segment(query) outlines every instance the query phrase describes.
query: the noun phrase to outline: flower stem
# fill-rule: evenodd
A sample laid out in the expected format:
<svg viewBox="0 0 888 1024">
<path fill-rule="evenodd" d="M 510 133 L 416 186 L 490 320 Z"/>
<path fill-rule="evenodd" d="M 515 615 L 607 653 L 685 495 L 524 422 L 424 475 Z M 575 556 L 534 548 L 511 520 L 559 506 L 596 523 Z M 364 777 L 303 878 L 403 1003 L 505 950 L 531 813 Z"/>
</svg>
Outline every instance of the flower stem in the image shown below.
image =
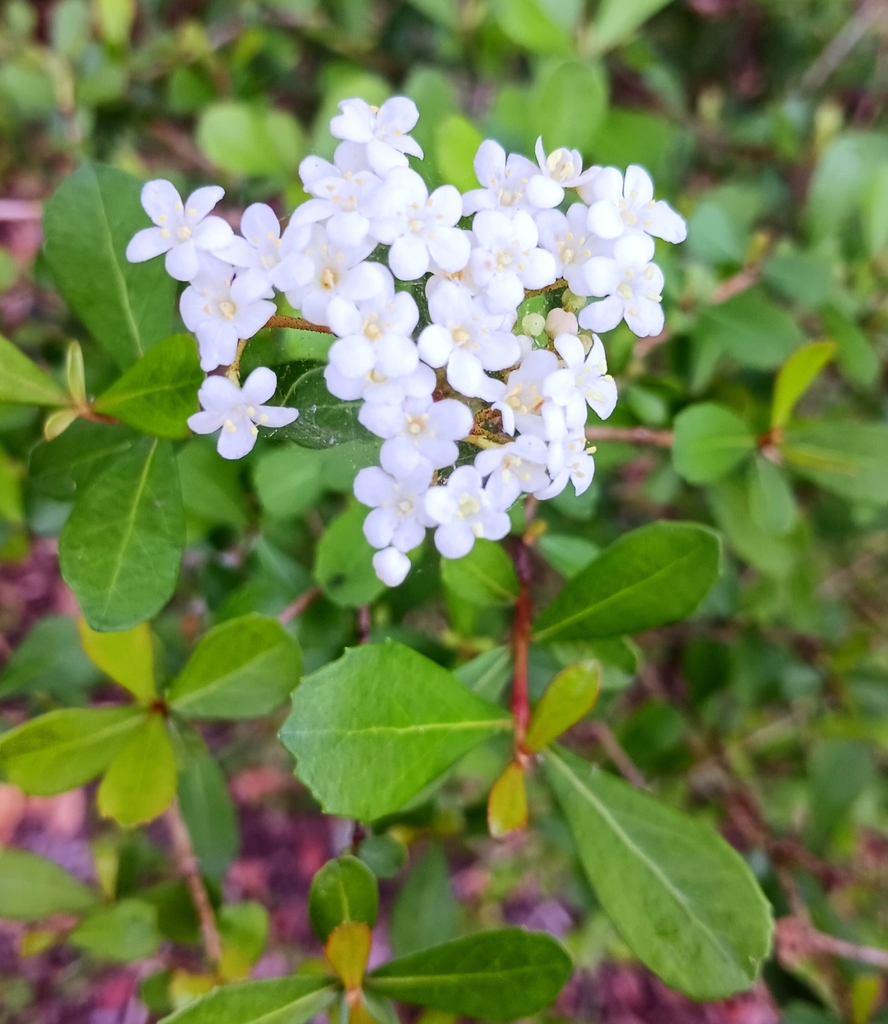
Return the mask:
<svg viewBox="0 0 888 1024">
<path fill-rule="evenodd" d="M 315 324 L 303 318 L 283 315 L 272 315 L 266 323 L 264 327 L 271 328 L 284 328 L 304 330 L 320 333 L 333 334 L 334 332 L 328 327 Z"/>
<path fill-rule="evenodd" d="M 221 960 L 222 952 L 221 942 L 213 909 L 210 903 L 208 894 L 201 877 L 199 865 L 186 824 L 181 814 L 178 801 L 174 801 L 165 814 L 166 822 L 172 842 L 174 854 L 179 871 L 185 877 L 199 919 L 206 955 L 214 966 Z"/>
</svg>

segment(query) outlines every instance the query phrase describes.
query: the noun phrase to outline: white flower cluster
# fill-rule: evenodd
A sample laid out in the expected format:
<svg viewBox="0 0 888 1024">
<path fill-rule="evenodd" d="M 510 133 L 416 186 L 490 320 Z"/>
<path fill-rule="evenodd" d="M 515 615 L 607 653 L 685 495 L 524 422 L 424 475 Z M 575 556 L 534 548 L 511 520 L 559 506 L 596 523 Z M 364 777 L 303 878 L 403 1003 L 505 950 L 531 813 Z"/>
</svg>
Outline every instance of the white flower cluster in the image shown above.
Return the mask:
<svg viewBox="0 0 888 1024">
<path fill-rule="evenodd" d="M 343 400 L 361 400 L 360 423 L 383 440 L 379 466 L 362 469 L 355 480 L 355 496 L 371 508 L 364 525 L 378 576 L 391 586 L 402 582 L 410 567 L 407 553 L 419 545 L 430 527 L 441 555 L 458 559 L 470 551 L 476 538 L 501 539 L 511 528 L 507 510 L 521 494 L 553 498 L 571 481 L 578 495 L 591 484 L 595 466 L 584 433 L 589 407 L 604 420 L 615 407 L 617 393 L 598 334 L 625 322 L 640 337 L 661 332 L 663 272 L 653 263 L 654 236 L 676 243 L 686 238 L 685 221 L 664 202 L 653 200 L 653 182 L 642 168 L 583 168 L 579 152 L 561 148 L 547 155 L 538 140 L 535 163 L 489 140 L 482 143 L 473 162 L 480 187 L 462 195 L 450 184 L 430 191 L 405 154 L 422 159 L 422 150 L 409 134 L 419 118 L 413 101 L 396 96 L 377 108 L 357 99 L 343 101 L 330 129 L 340 141 L 332 163 L 312 155 L 301 162 L 300 177 L 311 198 L 295 210 L 284 232 L 270 207 L 256 203 L 243 213 L 240 238 L 210 212 L 223 193 L 220 188 L 199 188 L 184 204 L 168 181 L 148 182 L 142 203 L 156 226 L 137 233 L 126 253 L 135 262 L 165 253 L 168 272 L 189 284 L 181 298 L 182 319 L 197 336 L 203 370 L 211 371 L 235 360 L 239 341 L 255 334 L 276 310 L 271 300 L 276 288 L 309 320 L 335 334 L 324 376 L 331 394 Z M 295 420 L 297 411 L 265 406 L 277 383 L 271 370 L 260 368 L 240 387 L 225 378 L 209 376 L 198 394 L 204 410 L 188 421 L 196 432 L 220 431 L 219 452 L 227 458 L 239 458 L 252 448 L 259 424 L 275 428 Z M 530 290 L 556 290 L 564 280 L 562 307 L 524 317 L 516 335 L 517 310 Z M 455 466 L 460 440 L 480 448 L 472 465 Z M 415 296 L 425 294 L 429 321 L 422 324 Z M 383 245 L 386 263 L 368 257 Z M 562 213 L 568 191 L 574 200 Z"/>
</svg>

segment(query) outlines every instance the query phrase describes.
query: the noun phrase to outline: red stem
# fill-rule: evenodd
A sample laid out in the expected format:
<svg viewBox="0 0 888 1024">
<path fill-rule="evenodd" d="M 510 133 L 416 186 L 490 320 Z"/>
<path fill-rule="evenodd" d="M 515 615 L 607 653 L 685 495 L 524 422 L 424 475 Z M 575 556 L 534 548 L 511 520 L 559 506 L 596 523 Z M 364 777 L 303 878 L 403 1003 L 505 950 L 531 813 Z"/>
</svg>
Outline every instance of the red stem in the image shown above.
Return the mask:
<svg viewBox="0 0 888 1024">
<path fill-rule="evenodd" d="M 519 584 L 519 594 L 516 602 L 512 641 L 514 666 L 512 698 L 512 711 L 515 733 L 516 756 L 520 759 L 526 756 L 525 741 L 530 715 L 528 688 L 528 650 L 531 632 L 533 610 L 530 590 L 531 568 L 529 549 L 523 540 L 515 547 L 514 558 Z"/>
</svg>

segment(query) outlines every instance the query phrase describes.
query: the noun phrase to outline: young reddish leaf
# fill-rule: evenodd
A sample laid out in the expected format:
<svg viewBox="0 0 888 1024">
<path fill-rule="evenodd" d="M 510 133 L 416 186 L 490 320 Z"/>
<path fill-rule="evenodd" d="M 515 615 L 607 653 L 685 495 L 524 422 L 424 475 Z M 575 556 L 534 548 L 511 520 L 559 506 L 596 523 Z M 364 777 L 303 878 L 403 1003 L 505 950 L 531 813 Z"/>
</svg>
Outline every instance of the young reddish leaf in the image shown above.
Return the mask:
<svg viewBox="0 0 888 1024">
<path fill-rule="evenodd" d="M 488 825 L 491 836 L 498 838 L 509 832 L 522 829 L 526 826 L 528 814 L 524 767 L 516 761 L 512 761 L 494 784 L 490 792 L 488 803 Z"/>
</svg>

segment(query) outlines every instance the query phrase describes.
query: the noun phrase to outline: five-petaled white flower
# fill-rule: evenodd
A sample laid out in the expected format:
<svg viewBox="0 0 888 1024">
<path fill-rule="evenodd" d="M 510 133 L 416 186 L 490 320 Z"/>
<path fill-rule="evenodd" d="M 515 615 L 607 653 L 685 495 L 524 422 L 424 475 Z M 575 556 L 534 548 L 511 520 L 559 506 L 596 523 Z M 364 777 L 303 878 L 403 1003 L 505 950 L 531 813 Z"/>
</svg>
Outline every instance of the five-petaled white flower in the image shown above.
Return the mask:
<svg viewBox="0 0 888 1024">
<path fill-rule="evenodd" d="M 333 163 L 314 156 L 306 158 L 300 165 L 300 172 L 305 188 L 314 198 L 303 203 L 294 211 L 291 222 L 299 226 L 324 221 L 330 240 L 342 246 L 356 246 L 364 241 L 370 229 L 370 221 L 366 214 L 368 203 L 379 188 L 382 180 L 365 166 L 363 147 L 346 142 L 337 147 Z"/>
<path fill-rule="evenodd" d="M 585 426 L 587 415 L 587 404 L 603 419 L 608 418 L 617 403 L 617 388 L 613 377 L 608 374 L 604 348 L 600 338 L 595 334 L 588 356 L 579 337 L 569 334 L 562 334 L 555 339 L 554 346 L 565 362 L 565 367 L 548 375 L 544 381 L 543 393 L 557 405 L 563 408 L 566 425 L 571 432 Z"/>
<path fill-rule="evenodd" d="M 586 225 L 587 209 L 582 203 L 573 203 L 565 214 L 558 210 L 546 210 L 538 214 L 535 219 L 539 234 L 539 245 L 555 257 L 557 275 L 565 279 L 571 291 L 577 296 L 586 296 L 591 293 L 585 275 L 585 264 L 595 255 L 610 253 L 610 244 L 605 247 L 594 237 Z"/>
<path fill-rule="evenodd" d="M 500 411 L 504 432 L 514 434 L 516 430 L 549 439 L 562 436 L 566 430 L 562 412 L 544 393 L 544 383 L 548 376 L 559 369 L 558 359 L 555 354 L 546 350 L 538 349 L 530 352 L 523 360 L 520 366 L 509 374 L 503 394 L 493 405 L 493 409 Z"/>
<path fill-rule="evenodd" d="M 614 244 L 612 257 L 596 256 L 586 262 L 584 269 L 590 293 L 595 296 L 607 296 L 602 301 L 589 304 L 579 314 L 579 322 L 582 327 L 598 332 L 612 330 L 623 319 L 638 337 L 656 336 L 663 330 L 664 316 L 661 304 L 664 276 L 659 267 L 650 262 L 654 251 L 654 244 L 650 236 L 634 234 L 621 237 Z"/>
<path fill-rule="evenodd" d="M 363 530 L 368 542 L 375 548 L 393 547 L 402 552 L 407 552 L 417 547 L 423 540 L 426 528 L 435 525 L 424 508 L 424 496 L 429 487 L 431 475 L 426 465 L 419 465 L 410 473 L 398 479 L 377 466 L 368 467 L 359 471 L 354 483 L 354 493 L 359 501 L 373 509 L 364 521 Z"/>
<path fill-rule="evenodd" d="M 362 99 L 347 99 L 338 103 L 341 114 L 333 117 L 329 128 L 334 137 L 366 145 L 367 160 L 376 173 L 384 175 L 393 167 L 407 165 L 406 153 L 422 159 L 423 152 L 420 146 L 409 134 L 418 121 L 419 114 L 415 102 L 405 97 L 392 97 L 383 103 L 381 107 L 372 106 Z"/>
<path fill-rule="evenodd" d="M 548 487 L 536 493 L 537 498 L 544 500 L 554 497 L 563 491 L 569 481 L 573 483 L 575 492 L 578 496 L 584 493 L 592 483 L 595 469 L 594 459 L 588 448 L 584 432 L 580 431 L 571 433 L 561 440 L 549 442 L 548 467 L 552 482 Z"/>
<path fill-rule="evenodd" d="M 222 218 L 208 215 L 225 193 L 220 186 L 207 186 L 193 191 L 184 204 L 173 184 L 163 178 L 146 182 L 141 191 L 141 204 L 156 226 L 140 230 L 130 241 L 126 250 L 126 259 L 131 262 L 142 262 L 165 253 L 166 271 L 178 281 L 191 281 L 198 274 L 200 267 L 198 252 L 216 252 L 230 244 L 233 237 L 232 229 Z"/>
<path fill-rule="evenodd" d="M 527 158 L 518 154 L 510 154 L 507 159 L 503 146 L 493 140 L 487 140 L 481 143 L 474 159 L 475 174 L 482 187 L 465 193 L 462 198 L 463 215 L 468 215 L 484 210 L 498 210 L 510 214 L 518 210 L 534 212 L 537 208 L 529 199 L 527 193 L 528 184 L 532 177 L 539 176 L 539 169 Z"/>
<path fill-rule="evenodd" d="M 251 452 L 258 434 L 258 427 L 279 428 L 293 422 L 298 416 L 298 410 L 263 404 L 274 395 L 277 384 L 276 374 L 268 368 L 260 367 L 252 372 L 241 387 L 224 376 L 208 376 L 198 391 L 198 398 L 203 410 L 189 417 L 188 424 L 196 434 L 209 434 L 221 429 L 217 445 L 218 454 L 227 459 L 238 459 Z"/>
<path fill-rule="evenodd" d="M 268 284 L 281 291 L 301 286 L 311 278 L 314 269 L 312 261 L 302 251 L 308 243 L 310 235 L 308 228 L 299 228 L 291 221 L 282 234 L 280 222 L 273 210 L 266 204 L 254 203 L 243 212 L 240 225 L 243 237 L 235 236 L 227 247 L 215 255 L 239 268 L 252 269 L 264 277 Z"/>
<path fill-rule="evenodd" d="M 590 182 L 580 188 L 580 194 L 590 205 L 588 216 L 588 228 L 604 239 L 615 239 L 626 233 L 647 233 L 673 243 L 683 242 L 687 236 L 686 224 L 683 218 L 664 201 L 655 201 L 653 183 L 646 171 L 638 165 L 630 165 L 624 177 L 615 167 L 601 169 Z"/>
<path fill-rule="evenodd" d="M 470 466 L 461 466 L 452 473 L 444 486 L 432 486 L 425 495 L 425 509 L 438 526 L 435 532 L 435 545 L 444 557 L 455 559 L 465 556 L 472 548 L 476 539 L 500 540 L 510 531 L 510 520 L 490 490 L 482 486 L 482 478 L 478 470 Z"/>
<path fill-rule="evenodd" d="M 529 434 L 525 434 L 518 437 L 515 441 L 479 452 L 474 461 L 475 467 L 482 476 L 488 477 L 486 487 L 500 508 L 508 508 L 523 493 L 534 493 L 548 486 L 550 482 L 547 472 L 548 447 L 542 439 Z"/>
<path fill-rule="evenodd" d="M 453 398 L 435 402 L 430 397 L 406 398 L 401 405 L 366 402 L 359 412 L 359 421 L 373 433 L 385 439 L 380 452 L 380 462 L 387 472 L 399 477 L 409 474 L 420 464 L 425 465 L 429 471 L 453 464 L 458 456 L 457 440 L 466 436 L 472 428 L 473 418 L 469 408 Z"/>
<path fill-rule="evenodd" d="M 491 311 L 504 313 L 513 312 L 524 298 L 524 290 L 541 288 L 556 281 L 556 263 L 553 255 L 537 247 L 539 235 L 536 225 L 530 215 L 522 211 L 516 212 L 511 218 L 500 212 L 483 210 L 476 215 L 473 226 L 477 247 L 472 252 L 470 261 L 474 280 L 484 289 Z"/>
<path fill-rule="evenodd" d="M 583 172 L 582 157 L 579 151 L 565 148 L 554 149 L 547 157 L 541 135 L 536 142 L 535 151 L 540 171 L 531 177 L 527 186 L 527 197 L 533 205 L 542 209 L 549 209 L 557 206 L 563 201 L 565 189 L 579 187 L 591 181 L 599 171 L 599 167 L 593 167 Z"/>
<path fill-rule="evenodd" d="M 231 363 L 235 356 L 239 339 L 248 339 L 258 332 L 276 311 L 274 303 L 270 301 L 271 289 L 263 276 L 252 270 L 242 271 L 235 276 L 235 267 L 211 255 L 201 257 L 201 269 L 181 296 L 180 311 L 186 326 L 196 334 L 199 343 L 201 368 L 208 371 Z"/>
<path fill-rule="evenodd" d="M 327 388 L 334 396 L 346 401 L 363 400 L 368 403 L 395 406 L 399 405 L 407 398 L 427 398 L 432 395 L 436 382 L 435 372 L 428 366 L 420 362 L 412 372 L 404 376 L 391 377 L 381 373 L 378 369 L 374 369 L 357 378 L 347 377 L 329 362 L 324 372 Z"/>
</svg>

